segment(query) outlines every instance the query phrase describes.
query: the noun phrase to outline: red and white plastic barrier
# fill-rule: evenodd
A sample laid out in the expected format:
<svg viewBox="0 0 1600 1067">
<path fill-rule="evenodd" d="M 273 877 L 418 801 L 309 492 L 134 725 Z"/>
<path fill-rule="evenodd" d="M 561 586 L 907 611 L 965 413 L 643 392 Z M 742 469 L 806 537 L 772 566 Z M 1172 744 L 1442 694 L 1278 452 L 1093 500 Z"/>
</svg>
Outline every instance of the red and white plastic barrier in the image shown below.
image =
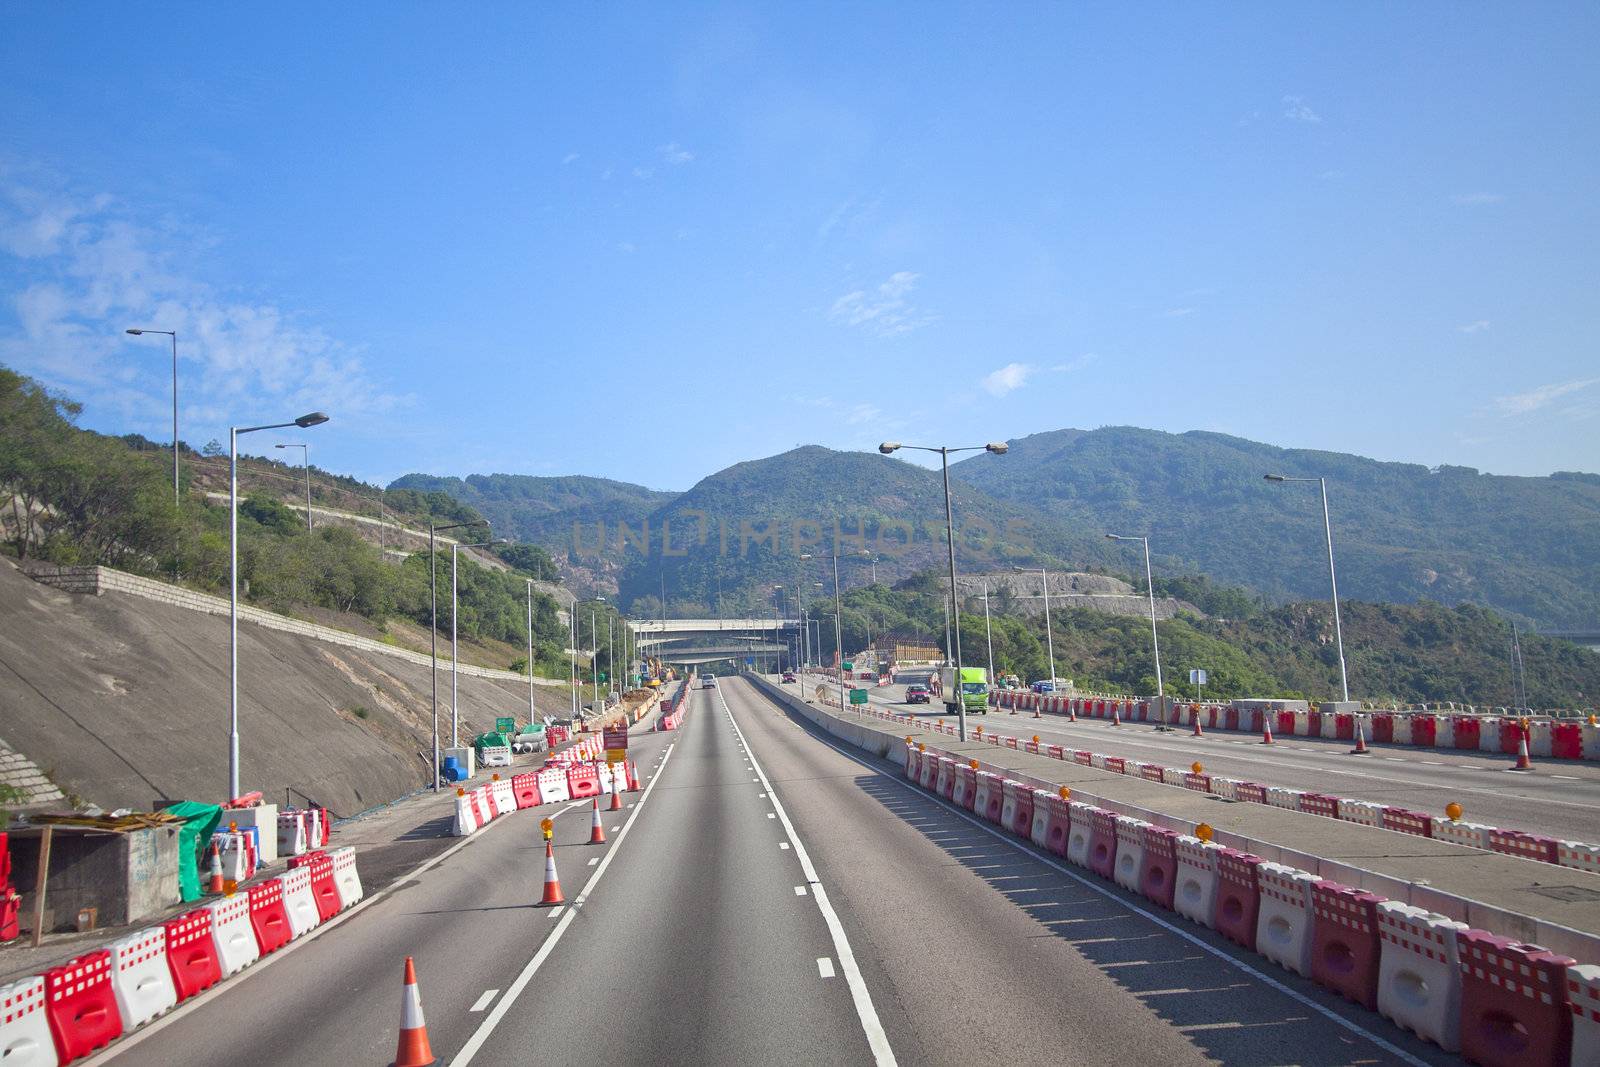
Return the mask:
<svg viewBox="0 0 1600 1067">
<path fill-rule="evenodd" d="M 1318 879 L 1306 872 L 1277 863 L 1263 862 L 1259 869 L 1260 909 L 1258 914 L 1255 949 L 1263 956 L 1304 977 L 1311 977 L 1312 924 L 1311 919 L 1311 886 Z"/>
<path fill-rule="evenodd" d="M 1381 901 L 1376 907 L 1380 941 L 1380 956 L 1377 1011 L 1400 1026 L 1452 1053 L 1459 1050 L 1460 981 L 1456 934 L 1467 926 L 1421 908 L 1394 901 Z"/>
<path fill-rule="evenodd" d="M 109 948 L 112 976 L 112 989 L 125 1032 L 133 1030 L 171 1009 L 177 1002 L 177 995 L 167 957 L 165 928 L 157 926 L 140 930 L 111 944 Z"/>
<path fill-rule="evenodd" d="M 1189 835 L 1180 835 L 1175 839 L 1176 881 L 1172 907 L 1177 913 L 1203 926 L 1212 927 L 1217 881 L 1217 860 L 1222 847 Z"/>
<path fill-rule="evenodd" d="M 0 985 L 0 1062 L 19 1067 L 55 1067 L 59 1060 L 45 1007 L 45 979 L 40 975 Z"/>
</svg>

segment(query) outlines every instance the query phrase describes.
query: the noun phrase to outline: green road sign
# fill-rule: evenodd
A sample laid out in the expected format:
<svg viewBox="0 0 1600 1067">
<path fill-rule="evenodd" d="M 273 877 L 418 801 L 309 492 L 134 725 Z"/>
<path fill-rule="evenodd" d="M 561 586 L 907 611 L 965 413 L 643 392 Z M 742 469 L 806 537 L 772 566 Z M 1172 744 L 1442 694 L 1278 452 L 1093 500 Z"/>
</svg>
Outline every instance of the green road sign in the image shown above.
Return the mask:
<svg viewBox="0 0 1600 1067">
<path fill-rule="evenodd" d="M 853 705 L 864 705 L 868 703 L 868 691 L 865 689 L 851 689 L 849 695 L 849 702 Z"/>
<path fill-rule="evenodd" d="M 844 661 L 842 664 L 842 670 L 849 671 L 853 670 L 853 662 L 849 661 Z"/>
<path fill-rule="evenodd" d="M 515 719 L 512 717 L 496 717 L 496 732 L 509 734 L 514 732 L 516 728 Z"/>
</svg>

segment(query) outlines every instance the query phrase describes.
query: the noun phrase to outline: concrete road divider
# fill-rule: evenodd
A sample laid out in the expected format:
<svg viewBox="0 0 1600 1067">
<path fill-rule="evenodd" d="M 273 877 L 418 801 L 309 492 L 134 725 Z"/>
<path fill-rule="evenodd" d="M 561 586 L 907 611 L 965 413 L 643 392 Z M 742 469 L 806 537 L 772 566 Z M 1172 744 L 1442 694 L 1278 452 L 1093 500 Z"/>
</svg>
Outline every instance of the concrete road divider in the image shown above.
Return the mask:
<svg viewBox="0 0 1600 1067">
<path fill-rule="evenodd" d="M 1524 1064 L 1557 1067 L 1570 1061 L 1573 1021 L 1568 998 L 1567 969 L 1577 961 L 1535 947 L 1473 929 L 1456 931 L 1459 970 L 1461 977 L 1460 1036 L 1462 1056 L 1484 1067 L 1517 1067 Z"/>
<path fill-rule="evenodd" d="M 109 950 L 101 949 L 75 958 L 60 966 L 48 969 L 44 974 L 46 1013 L 59 1062 L 64 1064 L 83 1057 L 107 1045 L 123 1033 L 122 1021 L 111 982 L 111 959 Z"/>
<path fill-rule="evenodd" d="M 158 926 L 140 930 L 110 945 L 112 988 L 125 1033 L 132 1030 L 169 1010 L 177 1004 L 177 995 L 167 957 L 165 928 Z"/>
<path fill-rule="evenodd" d="M 1374 894 L 1327 880 L 1319 880 L 1311 886 L 1312 921 L 1311 977 L 1319 984 L 1371 1010 L 1375 1010 L 1379 975 L 1380 947 L 1376 909 L 1382 898 Z"/>
<path fill-rule="evenodd" d="M 45 1008 L 45 979 L 41 976 L 34 976 L 0 986 L 0 1061 L 9 1067 L 55 1067 L 59 1059 Z"/>
<path fill-rule="evenodd" d="M 1217 863 L 1222 847 L 1190 835 L 1178 835 L 1174 842 L 1176 869 L 1172 908 L 1180 915 L 1203 926 L 1212 927 L 1217 884 Z"/>
<path fill-rule="evenodd" d="M 204 906 L 211 914 L 211 936 L 221 968 L 222 977 L 226 978 L 242 970 L 260 957 L 260 946 L 252 921 L 250 899 L 246 892 Z"/>
<path fill-rule="evenodd" d="M 1466 925 L 1417 907 L 1394 901 L 1381 901 L 1376 907 L 1380 946 L 1377 1011 L 1397 1024 L 1448 1051 L 1459 1051 L 1460 984 L 1456 933 L 1468 929 Z"/>
<path fill-rule="evenodd" d="M 1255 949 L 1259 954 L 1304 977 L 1311 977 L 1312 922 L 1311 907 L 1311 886 L 1318 879 L 1306 872 L 1277 863 L 1263 862 L 1258 870 L 1260 897 Z"/>
</svg>

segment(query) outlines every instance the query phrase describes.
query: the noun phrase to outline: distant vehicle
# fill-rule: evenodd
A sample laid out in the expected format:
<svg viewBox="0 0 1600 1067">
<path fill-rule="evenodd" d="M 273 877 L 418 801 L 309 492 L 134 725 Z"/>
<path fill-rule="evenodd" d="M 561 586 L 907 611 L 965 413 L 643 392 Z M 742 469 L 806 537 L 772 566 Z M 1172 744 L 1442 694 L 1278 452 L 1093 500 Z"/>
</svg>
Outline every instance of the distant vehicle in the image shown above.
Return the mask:
<svg viewBox="0 0 1600 1067">
<path fill-rule="evenodd" d="M 702 676 L 701 687 L 703 689 L 715 688 L 716 684 L 716 675 L 708 673 Z"/>
<path fill-rule="evenodd" d="M 905 704 L 931 704 L 931 694 L 926 686 L 918 684 L 907 687 Z"/>
<path fill-rule="evenodd" d="M 1036 693 L 1055 693 L 1055 682 L 1048 680 L 1038 680 L 1031 684 L 1030 689 Z"/>
<path fill-rule="evenodd" d="M 797 680 L 795 673 L 791 671 L 784 671 L 782 677 L 782 683 L 795 683 Z"/>
<path fill-rule="evenodd" d="M 956 713 L 958 696 L 968 713 L 988 713 L 989 689 L 986 669 L 979 667 L 961 667 L 960 672 L 960 685 L 956 684 L 954 667 L 941 667 L 938 678 L 945 707 L 948 713 Z"/>
</svg>

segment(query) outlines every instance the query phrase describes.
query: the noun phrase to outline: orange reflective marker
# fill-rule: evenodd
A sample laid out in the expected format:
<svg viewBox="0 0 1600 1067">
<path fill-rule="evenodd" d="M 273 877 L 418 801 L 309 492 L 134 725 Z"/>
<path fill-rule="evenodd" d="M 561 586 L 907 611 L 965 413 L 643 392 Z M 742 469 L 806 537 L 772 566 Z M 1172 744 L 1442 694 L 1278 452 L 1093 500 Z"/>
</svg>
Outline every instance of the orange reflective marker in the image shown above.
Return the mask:
<svg viewBox="0 0 1600 1067">
<path fill-rule="evenodd" d="M 1040 735 L 1032 735 L 1032 741 L 1036 746 L 1040 741 Z"/>
<path fill-rule="evenodd" d="M 917 748 L 919 752 L 926 752 L 926 747 L 925 743 L 921 743 L 917 743 Z"/>
<path fill-rule="evenodd" d="M 554 824 L 552 819 L 546 817 L 540 821 L 540 826 L 544 839 L 548 841 L 553 838 L 553 828 Z"/>
<path fill-rule="evenodd" d="M 462 787 L 458 787 L 457 792 L 457 797 L 465 796 L 466 790 Z"/>
<path fill-rule="evenodd" d="M 1203 765 L 1198 761 L 1191 764 L 1191 769 L 1194 774 L 1199 774 L 1203 773 Z"/>
<path fill-rule="evenodd" d="M 1213 839 L 1214 831 L 1208 823 L 1201 823 L 1196 827 L 1195 836 L 1203 842 L 1209 842 Z"/>
<path fill-rule="evenodd" d="M 501 776 L 497 773 L 492 773 L 492 781 L 499 781 Z"/>
<path fill-rule="evenodd" d="M 1071 795 L 1071 791 L 1069 787 L 1063 786 L 1058 791 L 1061 799 L 1065 800 L 1069 800 Z"/>
<path fill-rule="evenodd" d="M 969 761 L 970 768 L 976 770 L 979 766 L 979 762 L 975 759 Z"/>
<path fill-rule="evenodd" d="M 1453 802 L 1446 805 L 1445 812 L 1448 818 L 1452 821 L 1459 821 L 1463 813 L 1463 809 L 1459 803 Z"/>
</svg>

